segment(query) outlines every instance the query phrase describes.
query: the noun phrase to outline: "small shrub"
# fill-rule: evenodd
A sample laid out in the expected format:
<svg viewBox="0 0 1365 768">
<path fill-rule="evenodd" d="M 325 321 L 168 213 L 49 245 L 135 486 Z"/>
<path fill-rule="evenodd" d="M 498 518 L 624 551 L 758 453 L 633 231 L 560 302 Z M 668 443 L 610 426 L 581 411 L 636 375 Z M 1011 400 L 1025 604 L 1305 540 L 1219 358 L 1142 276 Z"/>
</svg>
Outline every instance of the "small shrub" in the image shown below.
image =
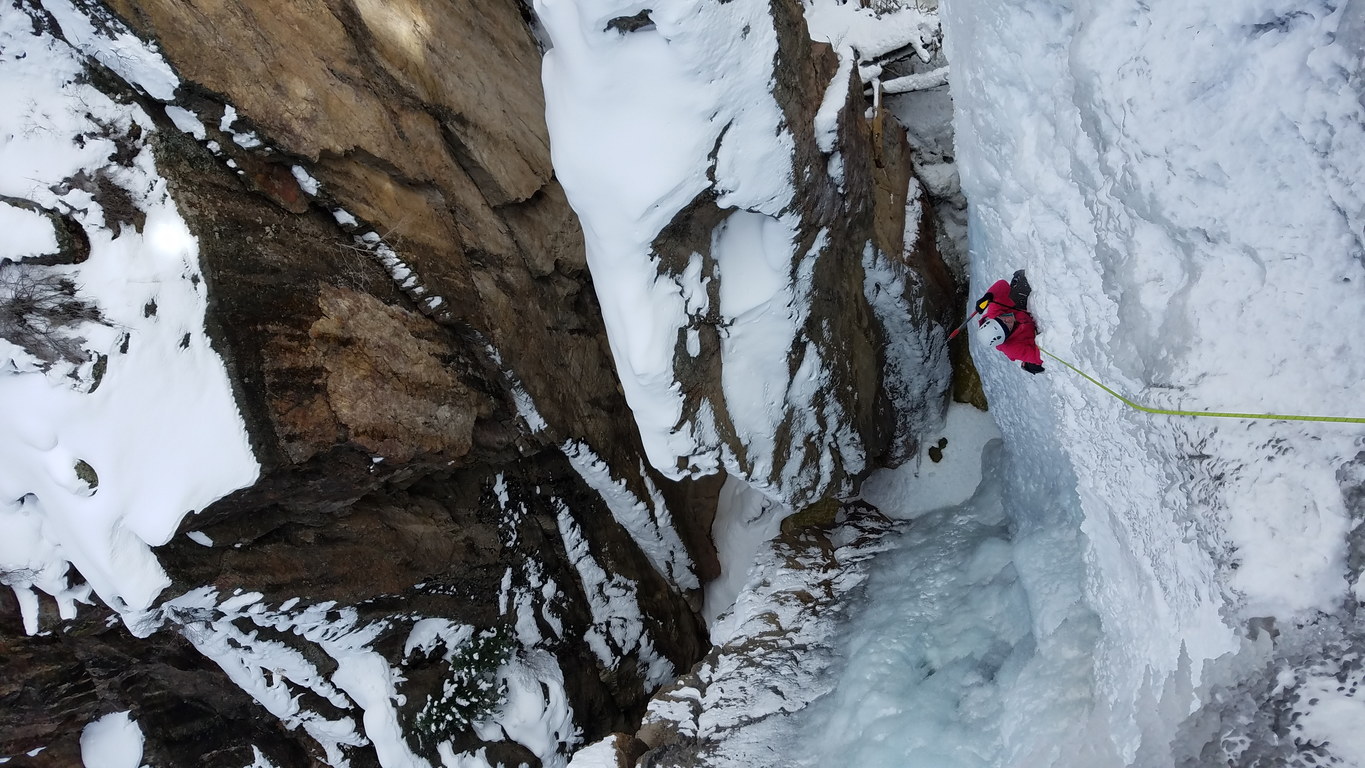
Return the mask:
<svg viewBox="0 0 1365 768">
<path fill-rule="evenodd" d="M 45 370 L 60 362 L 80 365 L 89 355 L 83 346 L 86 339 L 73 332 L 84 323 L 104 321 L 99 310 L 91 303 L 77 296 L 77 285 L 66 275 L 40 272 L 38 268 L 10 262 L 2 262 L 0 266 L 0 336 L 21 348 L 40 361 Z"/>
<path fill-rule="evenodd" d="M 472 724 L 495 714 L 506 701 L 507 691 L 505 683 L 497 678 L 497 670 L 510 660 L 515 646 L 510 628 L 498 627 L 482 631 L 454 651 L 450 660 L 450 671 L 442 686 L 440 696 L 429 696 L 414 722 L 418 737 L 429 748 L 469 730 Z"/>
</svg>

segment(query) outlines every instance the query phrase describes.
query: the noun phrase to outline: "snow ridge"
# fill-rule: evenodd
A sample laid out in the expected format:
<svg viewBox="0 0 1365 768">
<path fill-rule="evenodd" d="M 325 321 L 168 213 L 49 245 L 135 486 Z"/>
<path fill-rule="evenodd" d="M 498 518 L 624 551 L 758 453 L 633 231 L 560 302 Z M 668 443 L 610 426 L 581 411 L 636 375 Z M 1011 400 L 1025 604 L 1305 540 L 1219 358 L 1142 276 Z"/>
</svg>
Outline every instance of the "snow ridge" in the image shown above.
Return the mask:
<svg viewBox="0 0 1365 768">
<path fill-rule="evenodd" d="M 591 608 L 594 623 L 584 639 L 606 669 L 616 669 L 627 654 L 638 653 L 645 691 L 649 692 L 673 678 L 675 670 L 671 663 L 655 650 L 638 602 L 636 584 L 620 575 L 608 573 L 592 556 L 580 528 L 563 502 L 555 499 L 558 509 L 557 524 L 569 559 L 573 564 Z"/>
<path fill-rule="evenodd" d="M 664 499 L 641 465 L 639 471 L 648 495 L 647 500 L 636 497 L 624 479 L 614 479 L 606 462 L 596 455 L 586 443 L 569 440 L 560 448 L 585 482 L 600 494 L 617 522 L 629 533 L 659 573 L 682 591 L 701 588 L 691 561 L 679 537 Z"/>
</svg>

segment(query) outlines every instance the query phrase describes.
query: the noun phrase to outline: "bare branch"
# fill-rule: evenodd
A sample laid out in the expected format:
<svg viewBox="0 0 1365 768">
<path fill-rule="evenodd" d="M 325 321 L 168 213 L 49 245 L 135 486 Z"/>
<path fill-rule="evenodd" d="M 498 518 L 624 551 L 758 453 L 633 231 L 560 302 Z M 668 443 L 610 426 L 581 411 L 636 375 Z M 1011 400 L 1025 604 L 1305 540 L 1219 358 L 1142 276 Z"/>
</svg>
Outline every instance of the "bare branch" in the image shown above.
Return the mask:
<svg viewBox="0 0 1365 768">
<path fill-rule="evenodd" d="M 5 261 L 0 263 L 0 337 L 20 347 L 40 361 L 45 369 L 61 361 L 78 365 L 90 357 L 84 346 L 85 339 L 73 332 L 86 322 L 103 322 L 103 317 L 95 306 L 77 295 L 77 285 L 68 277 L 61 274 L 37 272 L 42 268 Z"/>
</svg>

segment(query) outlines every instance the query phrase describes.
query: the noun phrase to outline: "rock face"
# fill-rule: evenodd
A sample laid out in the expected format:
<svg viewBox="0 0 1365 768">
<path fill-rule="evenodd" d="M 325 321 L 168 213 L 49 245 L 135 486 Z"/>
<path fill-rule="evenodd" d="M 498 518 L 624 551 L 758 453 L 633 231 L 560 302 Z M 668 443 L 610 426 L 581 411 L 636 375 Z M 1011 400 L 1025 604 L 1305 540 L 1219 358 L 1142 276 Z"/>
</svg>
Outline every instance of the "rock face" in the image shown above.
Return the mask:
<svg viewBox="0 0 1365 768">
<path fill-rule="evenodd" d="M 724 469 L 793 507 L 854 494 L 864 472 L 913 453 L 919 432 L 943 407 L 949 376 L 944 329 L 956 286 L 935 250 L 932 224 L 912 172 L 904 130 L 885 115 L 868 120 L 860 79 L 826 44 L 812 44 L 800 2 L 680 5 L 641 12 L 629 3 L 601 3 L 583 14 L 548 0 L 538 5 L 553 45 L 547 56 L 552 136 L 566 190 L 584 220 L 591 270 L 613 287 L 601 297 L 619 373 L 654 468 L 674 478 L 701 476 Z M 679 82 L 687 91 L 686 107 L 656 98 L 656 83 Z M 613 143 L 638 149 L 620 159 L 607 156 Z M 655 137 L 686 137 L 666 146 L 654 146 Z M 650 59 L 635 54 L 641 50 L 668 51 Z"/>
<path fill-rule="evenodd" d="M 441 750 L 536 766 L 611 732 L 635 732 L 649 694 L 706 653 L 697 586 L 718 572 L 709 529 L 721 475 L 673 482 L 647 466 L 615 374 L 577 220 L 551 168 L 538 46 L 521 3 L 421 0 L 112 0 L 107 10 L 79 2 L 102 30 L 128 28 L 155 44 L 181 77 L 174 112 L 92 62 L 91 80 L 156 119 L 160 130 L 128 139 L 148 144 L 198 247 L 209 298 L 208 330 L 226 364 L 262 475 L 256 483 L 190 516 L 157 555 L 172 581 L 146 637 L 134 638 L 105 608 L 82 606 L 73 620 L 44 608 L 38 636 L 24 636 L 17 601 L 0 589 L 0 756 L 45 750 L 10 764 L 76 765 L 82 727 L 106 713 L 129 710 L 146 737 L 143 762 L 152 766 L 395 765 L 411 756 L 438 764 Z M 865 299 L 864 244 L 923 277 L 912 300 L 941 320 L 932 237 L 902 244 L 907 190 L 913 190 L 903 137 L 893 125 L 864 122 L 853 91 L 840 128 L 849 198 L 842 201 L 826 178 L 802 192 L 804 241 L 839 221 L 844 260 L 824 259 L 817 268 L 821 309 L 807 324 L 828 349 L 845 348 L 834 387 L 864 440 L 868 462 L 895 460 L 914 439 L 909 402 L 932 403 L 937 392 L 899 398 L 879 383 L 888 370 L 886 329 Z M 774 3 L 784 43 L 777 91 L 794 122 L 809 125 L 835 61 L 806 40 L 796 3 Z M 433 710 L 470 680 L 545 715 L 535 737 L 469 725 L 475 714 Z M 689 247 L 718 213 L 702 199 L 657 242 L 661 254 Z M 792 500 L 848 489 L 853 470 L 824 484 L 789 488 Z M 38 0 L 24 0 L 37 34 L 62 34 Z M 810 173 L 826 162 L 806 135 L 795 163 Z M 494 671 L 469 661 L 481 648 L 504 663 Z M 201 139 L 182 132 L 187 113 L 201 124 Z M 791 452 L 820 435 L 786 436 Z"/>
<path fill-rule="evenodd" d="M 185 519 L 208 548 L 180 535 L 156 553 L 172 580 L 157 632 L 135 640 L 102 608 L 84 608 L 70 621 L 45 608 L 38 637 L 26 637 L 10 591 L 0 597 L 7 673 L 0 724 L 0 756 L 40 749 L 48 765 L 73 762 L 82 727 L 105 713 L 130 709 L 147 737 L 145 763 L 246 766 L 257 750 L 275 765 L 380 764 L 397 748 L 436 762 L 442 741 L 512 763 L 543 759 L 509 736 L 481 738 L 465 728 L 418 736 L 425 704 L 459 674 L 459 645 L 487 631 L 514 639 L 510 669 L 551 668 L 544 708 L 573 718 L 550 747 L 564 751 L 588 737 L 634 728 L 650 689 L 704 653 L 704 632 L 695 613 L 697 579 L 714 571 L 706 486 L 647 479 L 612 371 L 574 217 L 551 175 L 538 78 L 539 50 L 516 4 L 246 3 L 115 3 L 119 17 L 158 46 L 183 77 L 176 104 L 204 124 L 202 141 L 180 131 L 156 103 L 92 62 L 92 79 L 157 119 L 161 130 L 144 136 L 198 245 L 210 297 L 209 331 L 226 363 L 262 474 L 259 482 Z M 576 457 L 596 456 L 626 496 L 667 498 L 685 549 L 666 578 L 560 450 L 572 438 Z M 402 706 L 370 701 L 328 683 L 357 651 L 384 661 Z M 405 729 L 405 743 L 385 744 L 367 723 L 379 711 Z M 428 651 L 408 649 L 423 621 L 443 622 L 445 637 Z M 607 606 L 591 574 L 609 572 L 628 598 Z M 38 32 L 61 34 L 39 4 L 28 4 Z M 230 602 L 233 594 L 258 595 L 250 613 Z M 121 20 L 90 9 L 102 29 L 116 29 Z M 516 681 L 500 680 L 507 697 L 524 696 Z M 280 652 L 298 664 L 255 661 Z M 635 634 L 606 631 L 630 620 Z"/>
<path fill-rule="evenodd" d="M 617 430 L 561 382 L 581 381 L 580 390 L 612 396 L 611 369 L 601 365 L 603 352 L 586 276 L 579 227 L 553 177 L 544 122 L 537 45 L 516 3 L 354 2 L 133 2 L 110 4 L 141 33 L 155 40 L 189 84 L 186 103 L 210 125 L 221 124 L 224 102 L 236 108 L 231 130 L 267 136 L 278 151 L 263 157 L 243 151 L 227 134 L 219 144 L 246 169 L 252 183 L 284 206 L 296 208 L 301 192 L 288 170 L 300 161 L 322 185 L 314 210 L 340 206 L 382 235 L 419 279 L 427 295 L 444 298 L 436 318 L 449 327 L 476 329 L 516 373 L 541 412 L 563 416 L 549 421 L 555 437 L 573 433 L 601 446 L 620 444 Z M 321 220 L 320 250 L 336 252 L 311 268 L 336 281 L 340 272 L 368 281 L 386 282 L 363 263 L 366 254 L 345 251 L 352 239 Z M 248 254 L 226 254 L 218 301 L 227 305 L 239 277 L 259 283 L 271 275 L 248 275 Z M 292 268 L 302 271 L 300 259 L 282 251 Z"/>
</svg>

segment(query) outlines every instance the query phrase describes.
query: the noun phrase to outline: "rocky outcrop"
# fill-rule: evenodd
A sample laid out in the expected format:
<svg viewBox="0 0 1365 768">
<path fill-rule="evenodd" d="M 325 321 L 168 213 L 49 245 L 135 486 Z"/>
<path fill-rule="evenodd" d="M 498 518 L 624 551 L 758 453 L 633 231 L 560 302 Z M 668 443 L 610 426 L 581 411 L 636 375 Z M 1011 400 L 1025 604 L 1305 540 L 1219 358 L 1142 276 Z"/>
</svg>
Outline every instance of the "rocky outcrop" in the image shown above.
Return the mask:
<svg viewBox="0 0 1365 768">
<path fill-rule="evenodd" d="M 459 345 L 478 357 L 491 344 L 545 417 L 551 441 L 574 434 L 601 450 L 631 455 L 629 432 L 605 417 L 615 390 L 586 273 L 578 224 L 552 177 L 539 77 L 539 50 L 517 4 L 403 2 L 195 3 L 119 0 L 110 6 L 159 46 L 185 79 L 183 104 L 199 115 L 227 158 L 239 163 L 248 185 L 284 207 L 296 210 L 307 196 L 289 171 L 298 162 L 320 183 L 312 217 L 315 258 L 300 258 L 300 245 L 265 244 L 259 232 L 244 232 L 258 248 L 274 249 L 290 272 L 255 271 L 253 254 L 216 248 L 206 255 L 220 322 L 228 339 L 229 363 L 238 349 L 283 344 L 278 333 L 244 330 L 231 315 L 235 303 L 251 301 L 241 311 L 260 311 L 257 291 L 271 280 L 293 287 L 305 273 L 333 281 L 361 280 L 363 291 L 386 281 L 346 233 L 327 220 L 328 209 L 343 209 L 359 220 L 361 230 L 377 232 L 419 280 L 427 296 L 442 298 L 439 313 L 415 306 L 457 332 L 475 331 Z M 269 151 L 243 149 L 242 135 L 266 138 Z M 592 392 L 595 403 L 585 403 L 580 392 Z M 224 104 L 233 105 L 232 120 L 224 117 Z"/>
<path fill-rule="evenodd" d="M 813 244 L 818 235 L 826 238 L 811 277 L 812 308 L 803 332 L 825 355 L 832 372 L 826 396 L 840 403 L 862 445 L 866 459 L 847 481 L 833 477 L 829 485 L 808 495 L 808 499 L 855 486 L 860 474 L 880 466 L 897 465 L 916 453 L 923 428 L 939 416 L 946 402 L 946 327 L 956 307 L 957 284 L 938 252 L 933 214 L 928 207 L 914 204 L 923 189 L 913 170 L 911 152 L 904 127 L 882 109 L 869 114 L 860 78 L 852 71 L 843 90 L 838 59 L 830 47 L 811 41 L 800 2 L 773 2 L 773 19 L 780 41 L 774 93 L 794 139 L 793 177 L 797 182 L 793 207 L 800 213 L 800 245 Z M 818 103 L 809 95 L 837 88 L 844 91 L 832 152 L 818 137 Z M 893 312 L 884 311 L 874 294 L 878 291 L 894 291 Z M 925 382 L 917 391 L 897 391 L 897 387 L 915 379 Z M 911 350 L 903 346 L 911 334 L 917 338 Z M 891 277 L 878 282 L 878 272 Z"/>
<path fill-rule="evenodd" d="M 913 454 L 920 431 L 942 413 L 949 376 L 945 327 L 957 287 L 938 254 L 928 207 L 920 204 L 904 130 L 888 115 L 867 118 L 861 83 L 849 62 L 810 38 L 801 3 L 784 1 L 707 8 L 706 13 L 605 4 L 584 15 L 547 0 L 540 7 L 552 43 L 545 74 L 551 86 L 552 135 L 570 167 L 562 170 L 567 191 L 587 223 L 591 269 L 614 287 L 602 299 L 623 385 L 655 468 L 672 477 L 697 477 L 723 468 L 795 508 L 829 497 L 850 497 L 866 472 Z M 676 110 L 651 100 L 655 82 L 684 82 L 689 106 Z M 601 132 L 608 132 L 644 157 L 602 159 Z M 639 62 L 628 52 L 665 44 L 670 56 Z M 652 145 L 677 133 L 682 147 Z M 656 66 L 622 78 L 622 68 Z M 696 159 L 695 168 L 675 161 L 676 154 Z M 662 176 L 637 185 L 636 173 Z M 597 92 L 614 93 L 614 99 L 594 101 Z"/>
</svg>

